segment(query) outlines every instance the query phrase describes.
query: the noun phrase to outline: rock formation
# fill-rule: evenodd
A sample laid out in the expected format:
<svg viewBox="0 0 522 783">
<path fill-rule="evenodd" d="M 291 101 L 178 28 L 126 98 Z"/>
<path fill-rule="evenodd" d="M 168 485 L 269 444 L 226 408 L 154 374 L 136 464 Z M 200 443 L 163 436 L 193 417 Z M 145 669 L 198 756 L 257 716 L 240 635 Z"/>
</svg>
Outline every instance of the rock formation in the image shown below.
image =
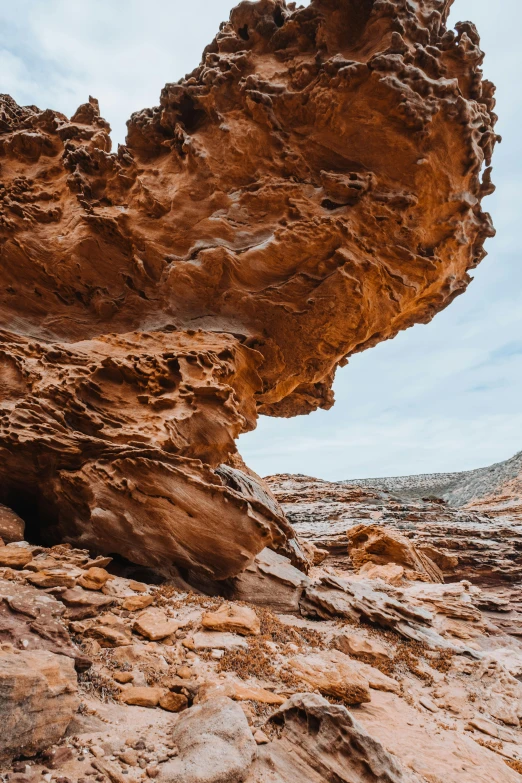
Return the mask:
<svg viewBox="0 0 522 783">
<path fill-rule="evenodd" d="M 69 119 L 58 112 L 19 105 L 6 95 L 0 101 L 0 500 L 25 519 L 29 537 L 72 543 L 174 573 L 174 567 L 219 579 L 236 576 L 267 546 L 303 565 L 305 558 L 274 497 L 235 455 L 235 438 L 254 427 L 257 415 L 292 416 L 332 406 L 332 376 L 348 357 L 433 316 L 467 288 L 469 272 L 484 256 L 483 241 L 494 232 L 480 199 L 492 191 L 490 164 L 495 141 L 494 86 L 481 76 L 482 53 L 474 24 L 461 22 L 454 33 L 445 26 L 452 0 L 314 0 L 305 8 L 279 0 L 240 3 L 204 53 L 201 65 L 185 78 L 162 89 L 160 105 L 131 115 L 126 144 L 112 154 L 108 127 L 93 97 Z"/>
<path fill-rule="evenodd" d="M 348 550 L 350 532 L 361 526 L 380 532 L 378 546 L 381 550 L 373 559 L 374 563 L 388 550 L 384 560 L 404 566 L 403 554 L 385 546 L 385 540 L 398 534 L 414 543 L 420 554 L 432 560 L 447 580 L 467 579 L 481 585 L 507 586 L 522 581 L 522 556 L 520 459 L 518 455 L 505 463 L 467 473 L 331 482 L 300 475 L 286 475 L 272 476 L 265 479 L 304 545 L 312 544 L 326 551 L 328 555 L 323 563 L 330 566 L 353 567 Z"/>
</svg>

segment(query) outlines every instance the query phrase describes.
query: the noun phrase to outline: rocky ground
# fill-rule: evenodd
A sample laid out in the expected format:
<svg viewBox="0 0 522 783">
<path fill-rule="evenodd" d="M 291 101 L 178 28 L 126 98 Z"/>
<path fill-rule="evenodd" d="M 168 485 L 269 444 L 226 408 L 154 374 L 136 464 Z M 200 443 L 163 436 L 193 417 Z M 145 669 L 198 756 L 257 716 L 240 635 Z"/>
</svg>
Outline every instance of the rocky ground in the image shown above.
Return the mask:
<svg viewBox="0 0 522 783">
<path fill-rule="evenodd" d="M 477 585 L 479 572 L 468 570 L 475 583 L 454 575 L 453 555 L 428 545 L 426 535 L 412 535 L 414 522 L 401 520 L 397 504 L 359 488 L 358 519 L 334 518 L 335 547 L 326 534 L 326 504 L 337 510 L 340 498 L 325 499 L 316 538 L 298 521 L 315 562 L 307 575 L 293 567 L 287 558 L 265 549 L 236 585 L 233 599 L 207 595 L 145 571 L 138 582 L 133 566 L 66 545 L 45 548 L 17 540 L 0 547 L 0 710 L 4 728 L 0 741 L 3 780 L 36 783 L 126 782 L 153 780 L 183 783 L 322 781 L 404 781 L 430 783 L 516 783 L 522 773 L 522 644 L 516 582 Z M 20 537 L 21 522 L 6 508 L 0 516 L 5 537 Z M 311 487 L 287 476 L 279 481 L 288 509 L 289 485 L 306 500 Z M 345 508 L 355 509 L 354 488 L 343 487 Z M 446 515 L 445 507 L 428 503 L 427 515 L 434 526 L 437 508 Z M 344 556 L 341 552 L 341 525 L 344 529 Z"/>
</svg>

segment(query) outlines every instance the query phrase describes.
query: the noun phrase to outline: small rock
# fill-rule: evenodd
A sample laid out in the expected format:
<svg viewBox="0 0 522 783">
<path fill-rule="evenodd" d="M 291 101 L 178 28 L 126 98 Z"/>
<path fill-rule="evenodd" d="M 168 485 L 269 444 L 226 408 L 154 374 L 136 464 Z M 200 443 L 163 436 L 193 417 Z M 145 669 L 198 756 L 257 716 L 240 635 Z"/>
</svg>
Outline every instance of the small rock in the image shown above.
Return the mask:
<svg viewBox="0 0 522 783">
<path fill-rule="evenodd" d="M 332 646 L 345 654 L 355 657 L 368 657 L 378 662 L 389 660 L 391 656 L 383 646 L 374 640 L 354 633 L 344 632 L 332 640 Z"/>
<path fill-rule="evenodd" d="M 113 558 L 100 556 L 96 558 L 91 560 L 90 560 L 80 567 L 85 570 L 88 570 L 93 567 L 104 569 L 112 562 Z"/>
<path fill-rule="evenodd" d="M 44 589 L 58 587 L 73 588 L 76 582 L 75 578 L 70 573 L 64 569 L 48 569 L 29 575 L 26 579 L 35 586 Z"/>
<path fill-rule="evenodd" d="M 182 679 L 187 680 L 191 679 L 192 675 L 192 671 L 190 667 L 189 667 L 185 665 L 177 667 L 176 672 L 178 676 Z"/>
<path fill-rule="evenodd" d="M 254 734 L 254 739 L 258 745 L 266 744 L 270 742 L 270 741 L 268 737 L 262 730 L 258 729 Z"/>
<path fill-rule="evenodd" d="M 101 590 L 104 586 L 109 578 L 109 574 L 105 569 L 98 567 L 90 567 L 78 580 L 78 584 L 82 587 L 89 590 Z"/>
<path fill-rule="evenodd" d="M 180 712 L 188 707 L 188 701 L 185 695 L 168 691 L 160 697 L 159 704 L 162 709 L 172 712 Z"/>
<path fill-rule="evenodd" d="M 160 769 L 156 766 L 148 766 L 145 771 L 146 771 L 147 776 L 152 779 L 154 779 L 158 777 Z"/>
<path fill-rule="evenodd" d="M 136 766 L 138 763 L 138 753 L 133 749 L 129 749 L 119 754 L 119 759 L 130 766 Z"/>
<path fill-rule="evenodd" d="M 110 625 L 97 625 L 88 629 L 84 632 L 85 637 L 97 640 L 101 647 L 110 648 L 115 647 L 126 646 L 132 644 L 132 636 L 129 629 L 125 625 L 118 623 Z"/>
<path fill-rule="evenodd" d="M 123 609 L 129 611 L 135 611 L 145 609 L 153 603 L 154 597 L 150 595 L 144 595 L 130 596 L 123 600 L 122 605 Z"/>
<path fill-rule="evenodd" d="M 164 689 L 152 687 L 130 687 L 121 693 L 120 700 L 126 704 L 152 708 L 158 706 L 161 697 Z"/>
<path fill-rule="evenodd" d="M 138 617 L 133 626 L 133 630 L 152 641 L 163 639 L 175 633 L 179 627 L 179 623 L 169 620 L 164 612 L 160 609 L 149 609 Z"/>
<path fill-rule="evenodd" d="M 69 747 L 63 746 L 46 750 L 43 754 L 46 764 L 51 769 L 56 769 L 73 758 L 73 752 Z"/>
<path fill-rule="evenodd" d="M 33 559 L 31 550 L 25 547 L 7 544 L 9 545 L 0 547 L 0 566 L 5 567 L 18 568 L 22 568 L 26 565 Z"/>
<path fill-rule="evenodd" d="M 239 635 L 227 632 L 209 631 L 195 633 L 192 637 L 189 637 L 182 642 L 183 646 L 191 650 L 222 649 L 227 650 L 231 650 L 239 648 L 248 648 L 248 641 Z"/>
<path fill-rule="evenodd" d="M 94 745 L 90 747 L 90 752 L 97 758 L 101 758 L 105 756 L 105 752 L 102 747 L 101 747 L 97 745 Z"/>
<path fill-rule="evenodd" d="M 113 679 L 117 682 L 122 684 L 126 684 L 134 680 L 134 675 L 132 672 L 122 671 L 117 671 L 113 673 Z"/>
<path fill-rule="evenodd" d="M 223 604 L 216 612 L 206 612 L 203 616 L 201 622 L 202 627 L 208 630 L 229 632 L 244 635 L 258 635 L 260 632 L 260 621 L 256 613 L 252 608 L 235 604 Z"/>
<path fill-rule="evenodd" d="M 128 585 L 130 589 L 134 590 L 136 592 L 140 592 L 142 593 L 147 592 L 147 587 L 148 586 L 143 583 L 134 580 L 130 580 Z"/>
</svg>

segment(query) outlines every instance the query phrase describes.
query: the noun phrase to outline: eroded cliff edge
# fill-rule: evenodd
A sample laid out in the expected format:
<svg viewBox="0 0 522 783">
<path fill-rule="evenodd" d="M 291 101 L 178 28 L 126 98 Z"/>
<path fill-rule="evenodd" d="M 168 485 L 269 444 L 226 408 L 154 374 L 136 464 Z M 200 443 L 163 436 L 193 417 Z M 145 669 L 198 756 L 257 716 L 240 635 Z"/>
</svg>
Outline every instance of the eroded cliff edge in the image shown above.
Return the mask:
<svg viewBox="0 0 522 783">
<path fill-rule="evenodd" d="M 494 232 L 480 200 L 491 191 L 490 164 L 495 141 L 494 86 L 481 76 L 482 53 L 475 27 L 469 21 L 447 31 L 450 0 L 364 0 L 313 0 L 307 9 L 275 0 L 237 5 L 192 74 L 162 90 L 159 106 L 132 115 L 126 144 L 111 154 L 109 128 L 92 98 L 69 119 L 55 111 L 20 106 L 4 95 L 0 107 L 0 326 L 1 330 L 0 501 L 16 509 L 50 541 L 66 541 L 168 570 L 173 566 L 222 578 L 238 574 L 266 545 L 303 560 L 292 530 L 269 490 L 235 457 L 235 437 L 255 426 L 257 415 L 292 416 L 331 406 L 334 369 L 351 355 L 433 316 L 467 288 L 470 270 L 484 257 L 483 241 Z"/>
</svg>

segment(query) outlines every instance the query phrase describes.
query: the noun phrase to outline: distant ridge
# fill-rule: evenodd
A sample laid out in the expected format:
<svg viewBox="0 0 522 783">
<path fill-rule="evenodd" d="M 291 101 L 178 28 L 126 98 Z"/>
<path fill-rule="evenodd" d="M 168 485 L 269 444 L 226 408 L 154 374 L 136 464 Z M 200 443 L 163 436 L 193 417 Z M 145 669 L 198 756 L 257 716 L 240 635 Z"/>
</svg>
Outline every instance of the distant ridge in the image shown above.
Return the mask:
<svg viewBox="0 0 522 783">
<path fill-rule="evenodd" d="M 371 487 L 387 491 L 406 499 L 415 499 L 431 496 L 440 498 L 454 506 L 462 506 L 485 497 L 503 494 L 503 487 L 510 482 L 510 492 L 513 492 L 512 482 L 520 476 L 520 490 L 522 495 L 522 450 L 509 459 L 486 467 L 468 471 L 449 473 L 439 473 L 392 477 L 346 480 L 338 483 L 366 487 Z"/>
</svg>

